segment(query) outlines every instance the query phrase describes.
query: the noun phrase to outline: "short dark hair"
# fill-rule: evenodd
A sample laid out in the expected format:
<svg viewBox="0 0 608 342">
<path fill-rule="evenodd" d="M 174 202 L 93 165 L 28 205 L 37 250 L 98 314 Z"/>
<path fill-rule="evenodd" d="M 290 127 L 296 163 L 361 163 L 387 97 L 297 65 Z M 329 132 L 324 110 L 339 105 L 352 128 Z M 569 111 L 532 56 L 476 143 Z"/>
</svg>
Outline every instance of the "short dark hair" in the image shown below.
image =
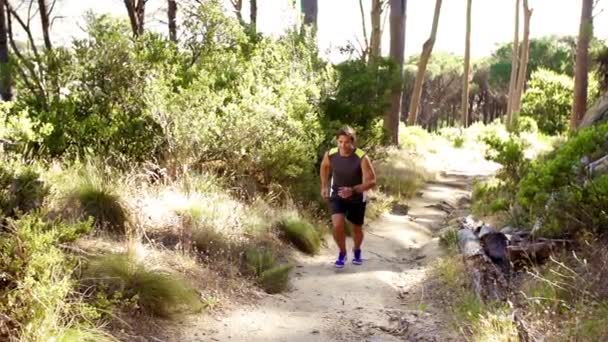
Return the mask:
<svg viewBox="0 0 608 342">
<path fill-rule="evenodd" d="M 346 136 L 350 138 L 351 138 L 351 140 L 354 144 L 356 141 L 356 134 L 355 130 L 351 127 L 347 125 L 345 125 L 338 130 L 336 134 L 336 138 L 338 138 L 341 136 Z"/>
</svg>

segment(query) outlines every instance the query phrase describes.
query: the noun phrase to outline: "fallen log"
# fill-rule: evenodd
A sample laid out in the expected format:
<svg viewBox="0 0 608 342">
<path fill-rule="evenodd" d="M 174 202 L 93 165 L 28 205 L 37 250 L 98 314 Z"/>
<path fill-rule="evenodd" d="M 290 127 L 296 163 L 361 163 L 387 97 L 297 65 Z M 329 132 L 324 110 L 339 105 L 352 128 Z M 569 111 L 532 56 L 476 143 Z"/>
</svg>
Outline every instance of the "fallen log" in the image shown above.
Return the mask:
<svg viewBox="0 0 608 342">
<path fill-rule="evenodd" d="M 473 289 L 477 296 L 483 301 L 502 301 L 507 298 L 508 286 L 505 276 L 485 253 L 480 240 L 471 229 L 464 228 L 458 231 L 458 242 L 459 248 L 463 256 L 465 267 L 470 276 Z"/>
<path fill-rule="evenodd" d="M 549 241 L 528 242 L 518 245 L 511 245 L 507 247 L 508 257 L 512 264 L 517 268 L 527 265 L 544 263 L 549 258 L 555 247 L 555 243 L 549 240 Z"/>
<path fill-rule="evenodd" d="M 483 248 L 485 252 L 494 264 L 498 266 L 505 276 L 508 276 L 510 272 L 510 264 L 507 252 L 507 248 L 508 240 L 505 234 L 496 230 L 488 225 L 484 225 L 480 230 L 479 236 Z"/>
</svg>

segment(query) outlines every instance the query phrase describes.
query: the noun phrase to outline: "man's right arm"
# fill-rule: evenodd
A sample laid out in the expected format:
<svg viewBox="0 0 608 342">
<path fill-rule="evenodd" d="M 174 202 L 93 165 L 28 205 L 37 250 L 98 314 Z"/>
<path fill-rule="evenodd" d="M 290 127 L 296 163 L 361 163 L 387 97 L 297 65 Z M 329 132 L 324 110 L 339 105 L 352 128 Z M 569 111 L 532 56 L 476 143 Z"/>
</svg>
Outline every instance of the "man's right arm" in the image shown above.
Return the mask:
<svg viewBox="0 0 608 342">
<path fill-rule="evenodd" d="M 325 153 L 324 157 L 321 163 L 320 169 L 321 187 L 321 194 L 323 198 L 329 198 L 328 180 L 330 172 L 331 167 L 330 166 L 330 162 L 328 153 Z"/>
</svg>

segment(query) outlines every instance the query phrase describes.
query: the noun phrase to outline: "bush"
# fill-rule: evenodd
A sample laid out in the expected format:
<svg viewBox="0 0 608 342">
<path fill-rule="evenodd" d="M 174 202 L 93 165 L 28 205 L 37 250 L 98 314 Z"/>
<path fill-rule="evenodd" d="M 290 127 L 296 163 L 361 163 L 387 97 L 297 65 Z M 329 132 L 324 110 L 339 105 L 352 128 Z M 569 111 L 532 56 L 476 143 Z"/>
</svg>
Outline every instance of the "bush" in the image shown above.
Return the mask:
<svg viewBox="0 0 608 342">
<path fill-rule="evenodd" d="M 321 240 L 318 232 L 313 225 L 306 221 L 299 219 L 286 219 L 278 224 L 279 229 L 286 239 L 301 251 L 308 254 L 315 254 L 319 251 Z"/>
<path fill-rule="evenodd" d="M 49 187 L 40 179 L 40 175 L 34 167 L 19 165 L 19 163 L 2 163 L 0 160 L 0 213 L 10 217 L 16 217 L 21 214 L 30 212 L 41 207 L 46 197 L 49 193 Z"/>
<path fill-rule="evenodd" d="M 528 88 L 523 97 L 521 114 L 535 119 L 541 132 L 552 135 L 563 133 L 567 130 L 572 107 L 573 89 L 573 82 L 571 77 L 543 69 L 539 69 L 532 74 L 530 79 Z"/>
<path fill-rule="evenodd" d="M 608 124 L 599 126 L 592 127 L 580 131 L 554 152 L 533 163 L 529 171 L 519 184 L 517 195 L 518 202 L 533 219 L 537 217 L 544 219 L 542 234 L 561 234 L 588 231 L 592 230 L 601 231 L 607 221 L 603 213 L 608 193 L 608 182 L 603 176 L 591 181 L 585 182 L 584 170 L 580 168 L 582 159 L 585 155 L 594 161 L 605 153 L 606 144 L 605 140 L 608 133 Z M 598 213 L 588 216 L 587 212 Z"/>
<path fill-rule="evenodd" d="M 62 252 L 58 245 L 72 241 L 90 230 L 90 223 L 82 223 L 71 225 L 56 222 L 46 223 L 38 216 L 26 215 L 17 220 L 9 220 L 4 230 L 0 232 L 0 311 L 11 319 L 0 324 L 0 339 L 28 341 L 51 340 L 59 336 L 65 336 L 78 331 L 88 331 L 97 336 L 105 335 L 97 331 L 93 323 L 99 316 L 97 310 L 79 300 L 79 296 L 74 296 L 76 285 L 72 275 L 77 266 L 77 261 Z"/>
<path fill-rule="evenodd" d="M 279 265 L 265 271 L 261 274 L 260 279 L 262 285 L 265 291 L 272 294 L 282 292 L 287 289 L 289 278 L 289 274 L 293 268 L 293 265 Z"/>
<path fill-rule="evenodd" d="M 67 187 L 64 201 L 68 211 L 75 209 L 78 216 L 86 218 L 91 217 L 94 219 L 95 227 L 101 231 L 106 231 L 120 235 L 125 235 L 128 221 L 128 212 L 120 196 L 117 191 L 118 186 L 115 182 L 110 180 L 111 175 L 106 175 L 104 171 L 89 166 L 75 167 L 75 173 L 67 172 L 65 176 L 69 178 L 61 180 L 61 182 L 71 182 L 60 186 Z"/>
<path fill-rule="evenodd" d="M 381 144 L 385 139 L 381 126 L 383 115 L 390 107 L 390 91 L 394 85 L 398 85 L 400 80 L 395 64 L 388 59 L 380 59 L 377 65 L 369 66 L 365 61 L 357 60 L 350 60 L 335 66 L 338 79 L 335 93 L 330 96 L 322 105 L 325 115 L 322 119 L 327 138 L 326 142 L 328 146 L 330 140 L 339 127 L 345 124 L 351 125 L 358 133 L 360 146 L 371 146 Z"/>
<path fill-rule="evenodd" d="M 123 254 L 111 254 L 91 259 L 84 272 L 83 284 L 95 286 L 98 292 L 121 303 L 135 305 L 130 308 L 161 317 L 170 317 L 180 312 L 189 311 L 197 311 L 202 309 L 202 304 L 196 291 L 177 275 L 148 270 L 143 265 Z"/>
<path fill-rule="evenodd" d="M 262 248 L 249 248 L 245 253 L 245 265 L 247 273 L 254 275 L 257 279 L 261 287 L 268 293 L 278 293 L 287 289 L 289 281 L 289 274 L 293 268 L 293 265 L 285 264 L 281 265 L 277 264 L 276 258 L 273 252 L 270 250 Z"/>
<path fill-rule="evenodd" d="M 525 150 L 527 146 L 526 142 L 518 136 L 511 134 L 507 140 L 503 140 L 497 137 L 487 136 L 483 139 L 488 148 L 486 151 L 486 159 L 493 161 L 503 166 L 497 174 L 497 178 L 503 181 L 509 187 L 514 187 L 525 175 L 528 169 L 530 161 L 525 158 Z"/>
</svg>

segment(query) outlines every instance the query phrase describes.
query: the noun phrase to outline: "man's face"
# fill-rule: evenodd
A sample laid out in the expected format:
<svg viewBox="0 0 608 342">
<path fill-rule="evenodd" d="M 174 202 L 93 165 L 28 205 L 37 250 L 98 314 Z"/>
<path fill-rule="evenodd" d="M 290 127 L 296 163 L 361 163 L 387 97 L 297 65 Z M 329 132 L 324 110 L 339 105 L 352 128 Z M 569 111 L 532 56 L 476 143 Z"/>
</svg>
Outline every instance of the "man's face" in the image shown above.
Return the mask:
<svg viewBox="0 0 608 342">
<path fill-rule="evenodd" d="M 342 154 L 347 154 L 351 153 L 354 149 L 354 145 L 351 138 L 347 136 L 343 135 L 340 135 L 337 140 L 339 149 Z"/>
</svg>

